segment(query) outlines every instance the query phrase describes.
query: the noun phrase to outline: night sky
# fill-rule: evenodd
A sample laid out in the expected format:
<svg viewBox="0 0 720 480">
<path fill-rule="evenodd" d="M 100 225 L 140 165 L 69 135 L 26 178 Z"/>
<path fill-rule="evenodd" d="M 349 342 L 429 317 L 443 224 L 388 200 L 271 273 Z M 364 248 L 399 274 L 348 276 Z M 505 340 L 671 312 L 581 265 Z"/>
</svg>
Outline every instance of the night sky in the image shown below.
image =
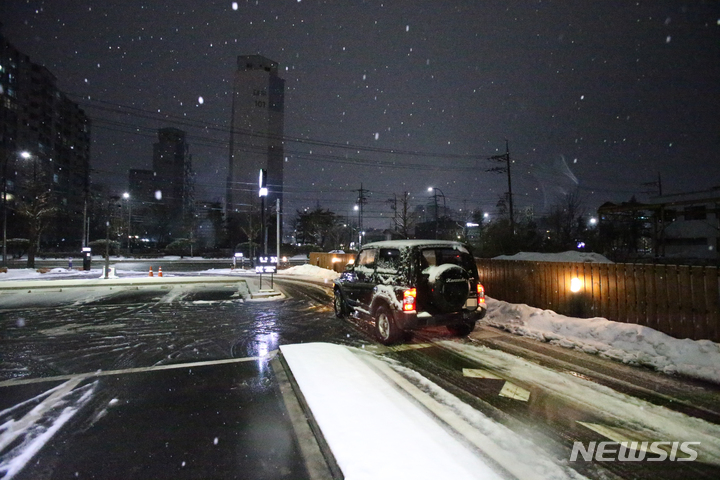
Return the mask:
<svg viewBox="0 0 720 480">
<path fill-rule="evenodd" d="M 720 186 L 720 1 L 460 1 L 325 1 L 309 0 L 197 1 L 3 1 L 0 12 L 5 37 L 35 62 L 46 66 L 57 78 L 59 88 L 80 104 L 93 121 L 92 181 L 107 184 L 114 193 L 126 190 L 128 168 L 150 168 L 157 128 L 172 126 L 186 130 L 197 178 L 197 199 L 215 200 L 224 197 L 228 151 L 232 80 L 238 55 L 258 53 L 278 62 L 286 85 L 285 110 L 286 159 L 285 182 L 286 213 L 317 205 L 350 216 L 361 184 L 370 191 L 364 224 L 386 228 L 391 213 L 385 200 L 406 190 L 412 194 L 414 206 L 432 201 L 428 187 L 439 187 L 453 210 L 481 208 L 495 215 L 497 199 L 507 190 L 507 176 L 485 171 L 497 165 L 486 158 L 503 152 L 509 139 L 516 209 L 533 206 L 536 216 L 576 187 L 589 211 L 606 201 L 645 200 L 658 186 L 641 185 L 662 178 L 663 194 Z"/>
</svg>

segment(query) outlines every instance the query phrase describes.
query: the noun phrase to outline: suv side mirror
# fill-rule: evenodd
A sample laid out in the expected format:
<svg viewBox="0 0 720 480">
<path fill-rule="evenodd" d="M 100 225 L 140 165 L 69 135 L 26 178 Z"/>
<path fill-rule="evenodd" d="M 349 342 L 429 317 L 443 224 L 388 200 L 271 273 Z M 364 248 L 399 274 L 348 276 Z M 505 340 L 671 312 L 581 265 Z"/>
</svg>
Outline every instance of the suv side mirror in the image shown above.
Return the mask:
<svg viewBox="0 0 720 480">
<path fill-rule="evenodd" d="M 345 266 L 345 270 L 346 272 L 350 272 L 354 271 L 354 263 L 347 263 Z"/>
</svg>

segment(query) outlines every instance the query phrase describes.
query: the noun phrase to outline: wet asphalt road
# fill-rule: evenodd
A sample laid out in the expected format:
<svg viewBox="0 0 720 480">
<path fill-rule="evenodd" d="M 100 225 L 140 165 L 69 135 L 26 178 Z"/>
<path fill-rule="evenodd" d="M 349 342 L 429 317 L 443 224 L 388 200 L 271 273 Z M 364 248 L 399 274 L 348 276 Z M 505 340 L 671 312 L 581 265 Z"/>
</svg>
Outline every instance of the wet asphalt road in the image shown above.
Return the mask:
<svg viewBox="0 0 720 480">
<path fill-rule="evenodd" d="M 0 423 L 26 418 L 30 408 L 48 400 L 49 391 L 83 375 L 102 370 L 106 374 L 81 378 L 67 395 L 55 400 L 59 407 L 48 410 L 37 428 L 48 430 L 58 423 L 60 402 L 78 411 L 15 478 L 27 479 L 84 478 L 306 478 L 307 474 L 267 356 L 281 344 L 323 341 L 359 346 L 370 341 L 349 324 L 335 319 L 325 289 L 287 282 L 288 299 L 277 301 L 243 301 L 243 281 L 224 285 L 187 285 L 145 289 L 116 289 L 85 304 L 31 309 L 23 308 L 2 312 L 2 358 L 0 380 L 30 379 L 43 382 L 0 386 Z M 0 453 L 0 463 L 12 458 L 12 444 Z M 17 410 L 6 411 L 37 396 L 42 397 Z M 77 399 L 83 391 L 91 392 L 86 404 Z M 165 370 L 161 367 L 190 364 L 190 366 Z"/>
<path fill-rule="evenodd" d="M 559 462 L 566 462 L 574 441 L 597 442 L 609 440 L 586 426 L 605 423 L 615 414 L 582 406 L 553 391 L 552 387 L 504 378 L 467 378 L 462 370 L 489 367 L 441 344 L 448 339 L 456 345 L 487 346 L 511 352 L 538 364 L 607 386 L 628 395 L 715 423 L 720 419 L 720 387 L 685 381 L 587 356 L 529 341 L 525 342 L 493 329 L 478 328 L 474 340 L 452 339 L 445 329 L 431 329 L 410 339 L 408 344 L 385 350 L 374 342 L 368 325 L 335 319 L 326 286 L 315 286 L 303 281 L 281 280 L 279 284 L 289 297 L 283 301 L 243 302 L 242 282 L 211 286 L 199 285 L 109 292 L 85 304 L 1 312 L 2 326 L 0 381 L 22 378 L 47 380 L 42 382 L 0 387 L 0 423 L 20 417 L 50 395 L 49 390 L 74 382 L 58 403 L 78 410 L 15 478 L 308 478 L 267 354 L 282 344 L 323 341 L 372 349 L 418 371 L 497 422 L 531 438 Z M 718 478 L 718 467 L 703 463 L 664 463 L 577 462 L 571 467 L 590 478 Z M 508 379 L 528 389 L 529 401 L 502 395 Z M 47 411 L 46 426 L 58 423 L 60 407 Z M 41 399 L 9 412 L 13 407 L 42 394 Z M 0 463 L 6 459 L 11 445 L 0 452 Z M 102 370 L 103 376 L 76 377 Z"/>
</svg>

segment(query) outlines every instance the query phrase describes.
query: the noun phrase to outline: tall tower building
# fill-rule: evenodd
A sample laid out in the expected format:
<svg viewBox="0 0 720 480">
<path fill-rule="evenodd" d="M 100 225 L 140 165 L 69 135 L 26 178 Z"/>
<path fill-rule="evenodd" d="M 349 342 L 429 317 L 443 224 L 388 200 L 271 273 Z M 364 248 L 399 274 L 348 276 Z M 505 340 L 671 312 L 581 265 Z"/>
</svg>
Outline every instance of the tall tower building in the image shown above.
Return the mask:
<svg viewBox="0 0 720 480">
<path fill-rule="evenodd" d="M 283 143 L 284 121 L 284 80 L 278 76 L 278 63 L 259 55 L 244 55 L 237 58 L 237 69 L 234 79 L 228 176 L 227 181 L 226 212 L 229 218 L 250 212 L 259 205 L 258 192 L 258 179 L 260 169 L 267 169 L 267 185 L 269 190 L 266 205 L 274 205 L 276 198 L 282 201 L 284 148 Z"/>
</svg>

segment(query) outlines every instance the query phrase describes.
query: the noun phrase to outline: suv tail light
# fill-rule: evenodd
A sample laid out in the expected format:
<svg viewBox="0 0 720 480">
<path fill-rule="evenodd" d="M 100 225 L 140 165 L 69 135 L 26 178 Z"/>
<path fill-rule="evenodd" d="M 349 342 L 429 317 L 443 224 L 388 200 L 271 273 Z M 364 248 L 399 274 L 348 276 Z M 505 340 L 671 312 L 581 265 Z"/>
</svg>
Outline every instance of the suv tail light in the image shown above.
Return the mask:
<svg viewBox="0 0 720 480">
<path fill-rule="evenodd" d="M 409 312 L 410 311 L 414 311 L 416 308 L 416 297 L 417 293 L 415 288 L 411 288 L 413 289 L 408 289 L 403 292 L 403 311 Z"/>
<path fill-rule="evenodd" d="M 477 282 L 477 291 L 478 303 L 485 303 L 485 293 L 484 288 L 481 283 Z"/>
</svg>

